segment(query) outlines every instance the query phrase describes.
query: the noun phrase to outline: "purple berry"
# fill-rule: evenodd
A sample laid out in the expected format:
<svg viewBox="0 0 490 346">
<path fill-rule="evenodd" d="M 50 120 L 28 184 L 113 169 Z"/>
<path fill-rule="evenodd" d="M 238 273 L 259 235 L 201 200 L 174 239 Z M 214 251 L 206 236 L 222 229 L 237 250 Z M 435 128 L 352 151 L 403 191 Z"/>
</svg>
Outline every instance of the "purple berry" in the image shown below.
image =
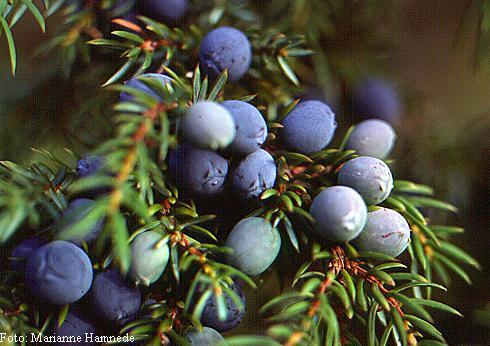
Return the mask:
<svg viewBox="0 0 490 346">
<path fill-rule="evenodd" d="M 133 78 L 125 82 L 125 85 L 139 90 L 160 101 L 164 100 L 161 95 L 159 95 L 146 84 L 141 78 L 150 78 L 158 80 L 161 84 L 163 86 L 172 81 L 172 79 L 166 75 L 155 73 L 147 73 Z M 133 96 L 128 93 L 122 92 L 120 96 L 120 102 L 130 102 L 133 100 Z"/>
<path fill-rule="evenodd" d="M 217 103 L 208 101 L 203 101 L 195 104 L 188 108 L 182 120 L 181 127 L 183 138 L 188 142 L 199 148 L 215 150 L 226 148 L 234 140 L 236 132 L 235 127 L 235 123 L 232 116 L 228 110 Z"/>
<path fill-rule="evenodd" d="M 93 308 L 98 315 L 103 319 L 118 325 L 122 325 L 132 320 L 136 317 L 140 307 L 142 298 L 139 289 L 125 280 L 120 273 L 114 270 L 99 273 L 95 276 L 91 291 L 91 299 Z"/>
<path fill-rule="evenodd" d="M 201 66 L 210 78 L 215 78 L 226 69 L 228 69 L 228 77 L 231 82 L 237 81 L 247 72 L 252 60 L 252 48 L 248 39 L 244 33 L 237 29 L 225 26 L 215 29 L 207 34 L 201 42 L 200 53 L 200 62 Z"/>
<path fill-rule="evenodd" d="M 262 273 L 271 266 L 280 251 L 281 241 L 280 235 L 277 229 L 272 227 L 270 223 L 265 219 L 257 217 L 249 217 L 238 222 L 233 228 L 226 241 L 226 246 L 231 248 L 233 251 L 229 256 L 229 261 L 231 265 L 249 275 L 258 275 Z"/>
<path fill-rule="evenodd" d="M 42 238 L 37 236 L 33 236 L 24 240 L 13 248 L 11 255 L 12 258 L 10 263 L 12 270 L 21 272 L 25 272 L 26 266 L 28 260 L 34 252 L 36 250 L 42 246 L 46 245 L 47 241 Z"/>
<path fill-rule="evenodd" d="M 316 232 L 325 239 L 334 242 L 344 242 L 353 239 L 359 235 L 365 224 L 367 215 L 367 208 L 362 198 L 354 189 L 343 186 L 334 186 L 326 189 L 319 193 L 314 199 L 310 208 L 310 213 L 315 220 L 314 224 Z"/>
<path fill-rule="evenodd" d="M 356 238 L 355 242 L 361 251 L 369 251 L 383 253 L 390 256 L 395 257 L 401 254 L 406 248 L 410 240 L 410 228 L 404 217 L 396 211 L 386 208 L 381 208 L 368 212 L 366 225 L 360 235 Z"/>
<path fill-rule="evenodd" d="M 392 174 L 388 166 L 381 160 L 376 158 L 364 156 L 360 156 L 349 161 L 343 165 L 338 174 L 338 181 L 339 185 L 349 186 L 358 192 L 363 198 L 367 205 L 375 205 L 384 201 L 389 195 L 393 187 L 393 179 Z"/>
<path fill-rule="evenodd" d="M 96 202 L 90 199 L 78 198 L 70 202 L 65 212 L 64 210 L 60 220 L 55 227 L 59 230 L 58 236 L 61 239 L 69 241 L 77 245 L 81 245 L 84 241 L 89 243 L 97 239 L 104 226 L 104 219 L 102 218 L 95 220 L 90 220 L 84 221 L 86 224 L 86 228 L 84 225 L 84 232 L 79 234 L 74 234 L 66 238 L 63 234 L 64 230 L 73 227 L 71 226 L 87 216 L 95 206 Z"/>
<path fill-rule="evenodd" d="M 231 290 L 239 297 L 242 302 L 242 306 L 237 306 L 231 297 L 225 292 L 223 292 L 227 313 L 226 320 L 220 320 L 216 301 L 213 295 L 208 299 L 201 315 L 201 323 L 205 326 L 210 327 L 220 332 L 225 332 L 235 328 L 242 320 L 245 310 L 245 297 L 242 290 L 236 283 L 230 286 Z"/>
<path fill-rule="evenodd" d="M 31 293 L 38 299 L 48 303 L 60 305 L 72 304 L 84 296 L 91 286 L 93 277 L 93 272 L 90 260 L 84 251 L 77 246 L 69 242 L 63 241 L 54 241 L 37 249 L 29 259 L 26 269 L 26 284 Z"/>
<path fill-rule="evenodd" d="M 354 113 L 363 119 L 376 118 L 382 119 L 392 124 L 396 124 L 399 122 L 402 115 L 403 109 L 399 94 L 395 86 L 389 82 L 380 79 L 372 78 L 367 78 L 358 85 L 354 90 L 352 103 Z"/>
<path fill-rule="evenodd" d="M 189 5 L 189 0 L 140 0 L 139 4 L 141 7 L 141 14 L 153 19 L 164 22 L 169 23 L 173 23 L 179 20 L 187 13 Z"/>
<path fill-rule="evenodd" d="M 241 155 L 246 155 L 258 150 L 265 141 L 267 137 L 267 126 L 265 121 L 258 109 L 251 104 L 241 101 L 230 100 L 222 103 L 222 104 L 231 114 L 235 122 L 236 134 L 235 138 L 228 148 L 234 153 Z"/>
<path fill-rule="evenodd" d="M 322 102 L 313 100 L 301 102 L 290 112 L 282 122 L 283 128 L 283 139 L 287 147 L 292 150 L 296 151 L 300 153 L 307 154 L 324 149 L 331 141 L 334 135 L 337 124 L 335 120 L 335 115 L 332 111 L 329 106 Z"/>
<path fill-rule="evenodd" d="M 265 190 L 273 187 L 275 183 L 277 172 L 276 164 L 272 156 L 267 151 L 260 149 L 245 157 L 234 171 L 232 177 L 233 188 L 242 196 L 248 198 L 252 198 L 260 196 Z"/>
<path fill-rule="evenodd" d="M 97 330 L 95 325 L 87 318 L 78 309 L 71 306 L 66 317 L 62 323 L 61 327 L 58 327 L 58 321 L 56 321 L 55 326 L 54 332 L 57 336 L 70 338 L 71 337 L 80 337 L 82 341 L 76 343 L 76 345 L 89 346 L 97 344 L 94 342 L 90 342 L 90 335 L 93 339 L 97 334 Z"/>
<path fill-rule="evenodd" d="M 396 133 L 392 126 L 388 123 L 382 120 L 374 119 L 370 119 L 362 122 L 357 125 L 351 134 L 346 144 L 346 149 L 355 150 L 358 155 L 365 156 L 369 156 L 381 159 L 386 159 L 391 152 L 394 146 L 396 138 Z"/>
<path fill-rule="evenodd" d="M 223 158 L 214 152 L 207 150 L 196 149 L 188 145 L 181 145 L 170 153 L 169 162 L 170 171 L 171 175 L 177 184 L 179 188 L 194 193 L 206 195 L 218 193 L 222 188 L 228 172 L 228 162 Z"/>
<path fill-rule="evenodd" d="M 77 173 L 80 178 L 84 178 L 93 175 L 97 173 L 102 169 L 104 164 L 104 159 L 100 156 L 92 155 L 88 155 L 77 161 Z"/>
</svg>

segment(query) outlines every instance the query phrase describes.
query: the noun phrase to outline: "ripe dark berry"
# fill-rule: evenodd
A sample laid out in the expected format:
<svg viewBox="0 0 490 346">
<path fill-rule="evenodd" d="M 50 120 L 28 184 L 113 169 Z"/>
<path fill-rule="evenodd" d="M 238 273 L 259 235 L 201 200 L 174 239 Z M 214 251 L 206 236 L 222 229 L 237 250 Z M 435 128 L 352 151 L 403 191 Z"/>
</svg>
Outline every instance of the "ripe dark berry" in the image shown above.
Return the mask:
<svg viewBox="0 0 490 346">
<path fill-rule="evenodd" d="M 202 40 L 200 50 L 200 63 L 205 72 L 211 78 L 215 78 L 226 69 L 228 69 L 229 80 L 233 82 L 238 80 L 247 72 L 252 60 L 252 48 L 248 39 L 244 33 L 237 29 L 230 27 L 220 27 L 208 33 Z"/>
<path fill-rule="evenodd" d="M 368 205 L 375 205 L 384 201 L 389 195 L 393 187 L 393 179 L 392 174 L 389 168 L 383 161 L 376 158 L 364 156 L 360 156 L 349 161 L 343 165 L 338 174 L 338 184 L 348 186 L 357 191 Z"/>
<path fill-rule="evenodd" d="M 102 230 L 104 226 L 104 219 L 82 221 L 87 223 L 87 231 L 82 234 L 75 234 L 67 238 L 63 235 L 63 231 L 67 229 L 80 220 L 82 220 L 95 206 L 96 202 L 90 199 L 78 198 L 69 203 L 68 207 L 62 214 L 61 218 L 56 227 L 63 240 L 69 241 L 77 245 L 81 245 L 83 241 L 89 243 L 95 240 Z"/>
<path fill-rule="evenodd" d="M 259 149 L 265 141 L 267 137 L 267 126 L 265 121 L 258 109 L 251 104 L 241 101 L 229 100 L 231 101 L 226 101 L 222 104 L 231 114 L 235 122 L 236 130 L 236 137 L 228 148 L 234 153 L 241 155 L 246 155 Z"/>
<path fill-rule="evenodd" d="M 71 304 L 77 301 L 84 296 L 91 286 L 93 277 L 93 272 L 90 260 L 84 251 L 77 246 L 69 242 L 63 241 L 54 241 L 37 249 L 29 259 L 26 269 L 26 284 L 30 291 L 37 299 L 48 303 L 62 305 Z"/>
<path fill-rule="evenodd" d="M 386 208 L 379 208 L 368 213 L 366 225 L 360 235 L 355 241 L 361 251 L 370 251 L 382 253 L 395 257 L 401 254 L 406 248 L 410 240 L 410 228 L 404 217 L 396 211 Z"/>
<path fill-rule="evenodd" d="M 169 161 L 170 171 L 173 178 L 181 189 L 195 193 L 204 195 L 215 194 L 221 190 L 228 172 L 228 162 L 219 155 L 212 151 L 206 150 L 196 149 L 188 145 L 181 145 L 170 153 Z"/>
<path fill-rule="evenodd" d="M 376 119 L 370 119 L 362 122 L 357 125 L 351 134 L 346 144 L 346 149 L 354 150 L 360 155 L 365 156 L 369 156 L 381 159 L 386 159 L 391 152 L 394 146 L 396 138 L 396 133 L 392 126 L 388 123 L 382 120 Z"/>
<path fill-rule="evenodd" d="M 315 220 L 314 224 L 316 232 L 327 240 L 335 242 L 344 242 L 353 239 L 359 235 L 365 224 L 367 215 L 367 208 L 362 198 L 354 189 L 344 186 L 334 186 L 326 189 L 319 193 L 314 199 L 310 208 L 310 213 Z"/>
<path fill-rule="evenodd" d="M 150 78 L 155 79 L 160 82 L 162 86 L 167 84 L 171 82 L 171 78 L 165 75 L 156 73 L 147 73 L 133 78 L 125 82 L 125 85 L 131 87 L 135 88 L 161 101 L 163 100 L 162 96 L 158 94 L 147 85 L 141 78 Z M 132 95 L 128 93 L 122 92 L 120 96 L 120 102 L 128 102 L 132 101 L 133 97 Z"/>
<path fill-rule="evenodd" d="M 199 102 L 188 108 L 182 120 L 181 127 L 183 137 L 186 142 L 190 143 L 199 148 L 215 150 L 225 148 L 234 140 L 236 132 L 233 118 L 228 110 L 215 102 L 203 101 L 205 102 Z"/>
<path fill-rule="evenodd" d="M 242 306 L 237 306 L 231 297 L 227 293 L 223 291 L 227 313 L 226 320 L 220 320 L 216 301 L 213 295 L 207 301 L 201 316 L 201 323 L 205 326 L 210 327 L 220 332 L 225 332 L 234 329 L 242 320 L 245 310 L 245 298 L 240 286 L 234 283 L 230 288 L 235 293 L 236 293 L 242 302 Z"/>
<path fill-rule="evenodd" d="M 264 150 L 260 149 L 246 156 L 239 164 L 237 168 L 233 171 L 232 180 L 233 188 L 242 196 L 248 198 L 252 198 L 260 196 L 265 190 L 273 187 L 275 183 L 277 172 L 276 164 L 272 156 Z"/>
<path fill-rule="evenodd" d="M 81 337 L 82 342 L 77 342 L 76 345 L 89 346 L 96 345 L 95 342 L 90 342 L 85 340 L 90 340 L 90 338 L 86 338 L 87 334 L 93 338 L 97 335 L 97 330 L 95 325 L 85 316 L 78 309 L 71 306 L 66 317 L 62 323 L 61 327 L 58 327 L 58 321 L 55 321 L 55 325 L 54 332 L 57 336 L 66 337 Z"/>
<path fill-rule="evenodd" d="M 186 13 L 188 9 L 189 5 L 189 0 L 140 0 L 139 4 L 141 7 L 141 13 L 146 16 L 153 19 L 164 22 L 171 23 L 175 22 L 182 18 Z"/>
<path fill-rule="evenodd" d="M 95 174 L 100 171 L 104 164 L 104 160 L 101 156 L 89 155 L 77 161 L 77 172 L 79 177 L 84 178 Z"/>
<path fill-rule="evenodd" d="M 264 272 L 273 263 L 279 252 L 281 244 L 281 240 L 280 235 L 277 229 L 272 227 L 270 223 L 265 219 L 257 217 L 249 217 L 238 222 L 233 228 L 226 241 L 226 246 L 230 247 L 233 251 L 229 256 L 229 263 L 249 275 L 258 275 Z"/>
<path fill-rule="evenodd" d="M 120 273 L 114 270 L 99 273 L 95 276 L 90 295 L 92 306 L 95 312 L 103 319 L 118 325 L 122 325 L 134 319 L 136 316 L 141 305 L 141 294 L 138 288 L 125 280 Z"/>
<path fill-rule="evenodd" d="M 11 260 L 10 265 L 12 270 L 21 272 L 25 272 L 28 259 L 29 259 L 34 252 L 36 250 L 47 243 L 47 241 L 40 237 L 35 236 L 26 239 L 13 248 L 11 255 Z"/>
<path fill-rule="evenodd" d="M 168 245 L 165 245 L 157 247 L 158 242 L 162 239 L 162 234 L 154 231 L 147 231 L 137 236 L 131 244 L 132 261 L 130 274 L 135 283 L 148 286 L 159 279 L 166 267 L 169 257 L 169 252 Z"/>
<path fill-rule="evenodd" d="M 376 118 L 382 119 L 392 124 L 397 124 L 400 120 L 403 108 L 400 99 L 399 93 L 394 85 L 384 80 L 373 78 L 368 78 L 363 81 L 355 88 L 352 101 L 354 113 L 363 119 Z"/>
<path fill-rule="evenodd" d="M 314 100 L 308 101 L 300 102 L 286 117 L 282 122 L 283 128 L 283 139 L 287 147 L 292 150 L 301 153 L 306 154 L 318 151 L 323 149 L 331 142 L 337 126 L 335 119 L 335 115 L 332 111 L 329 106 L 322 102 Z"/>
</svg>

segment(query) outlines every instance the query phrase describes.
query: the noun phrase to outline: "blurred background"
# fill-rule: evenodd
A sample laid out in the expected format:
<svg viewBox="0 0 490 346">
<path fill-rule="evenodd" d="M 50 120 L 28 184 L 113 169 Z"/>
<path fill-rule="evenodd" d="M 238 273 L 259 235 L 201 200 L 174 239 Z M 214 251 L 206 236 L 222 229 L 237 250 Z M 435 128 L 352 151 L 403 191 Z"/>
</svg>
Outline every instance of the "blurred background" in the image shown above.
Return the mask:
<svg viewBox="0 0 490 346">
<path fill-rule="evenodd" d="M 296 66 L 300 78 L 307 86 L 303 97 L 325 99 L 335 110 L 342 129 L 360 120 L 356 114 L 352 100 L 356 87 L 368 76 L 383 80 L 394 85 L 400 96 L 400 114 L 394 120 L 398 134 L 398 148 L 393 156 L 396 160 L 394 167 L 397 178 L 417 181 L 435 187 L 438 197 L 459 206 L 459 214 L 429 215 L 435 220 L 465 227 L 466 233 L 456 238 L 457 244 L 477 258 L 482 265 L 482 271 L 471 271 L 473 283 L 470 287 L 458 277 L 454 279 L 453 286 L 443 300 L 464 313 L 465 319 L 446 314 L 435 316 L 450 345 L 490 345 L 490 288 L 489 228 L 490 90 L 490 28 L 490 3 L 486 1 L 456 0 L 366 1 L 283 1 L 252 1 L 251 5 L 263 22 L 284 31 L 305 34 L 316 53 L 307 64 Z M 12 79 L 4 39 L 0 36 L 0 159 L 27 162 L 32 154 L 29 147 L 45 147 L 62 155 L 65 146 L 79 153 L 85 152 L 88 143 L 110 132 L 107 116 L 112 95 L 92 86 L 103 79 L 96 70 L 75 61 L 74 69 L 84 72 L 67 78 L 53 61 L 65 58 L 56 54 L 35 57 L 35 49 L 49 40 L 50 34 L 56 30 L 56 16 L 48 20 L 48 35 L 42 35 L 31 16 L 25 16 L 15 30 L 18 54 L 17 77 Z M 251 303 L 258 307 L 279 291 L 271 274 L 262 283 L 271 294 Z M 242 323 L 237 333 L 246 332 L 255 317 L 249 310 L 247 323 Z M 97 100 L 98 107 L 92 107 L 88 99 Z"/>
</svg>

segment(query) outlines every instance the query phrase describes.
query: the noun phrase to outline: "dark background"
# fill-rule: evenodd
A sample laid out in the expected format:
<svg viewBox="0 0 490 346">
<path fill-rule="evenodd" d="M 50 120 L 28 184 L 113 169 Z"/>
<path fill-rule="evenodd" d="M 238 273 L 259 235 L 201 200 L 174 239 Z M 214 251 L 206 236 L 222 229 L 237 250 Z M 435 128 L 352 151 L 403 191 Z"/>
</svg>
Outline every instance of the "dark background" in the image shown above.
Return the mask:
<svg viewBox="0 0 490 346">
<path fill-rule="evenodd" d="M 394 1 L 387 21 L 382 23 L 374 31 L 383 36 L 383 48 L 388 52 L 378 59 L 371 58 L 372 65 L 386 77 L 396 82 L 402 92 L 406 106 L 406 114 L 398 131 L 399 140 L 395 155 L 396 161 L 395 175 L 401 179 L 408 179 L 435 186 L 438 198 L 447 200 L 460 208 L 459 214 L 446 216 L 434 215 L 437 219 L 466 228 L 466 233 L 456 238 L 455 243 L 476 257 L 482 265 L 482 272 L 470 271 L 474 282 L 470 287 L 457 277 L 443 300 L 459 309 L 465 315 L 464 320 L 446 314 L 436 315 L 437 323 L 451 345 L 490 345 L 489 329 L 490 321 L 480 317 L 477 311 L 490 304 L 489 281 L 489 206 L 490 110 L 490 82 L 489 55 L 484 55 L 475 64 L 475 45 L 478 39 L 476 32 L 478 16 L 471 6 L 472 1 Z M 71 141 L 65 130 L 70 121 L 66 119 L 78 97 L 82 97 L 94 91 L 83 89 L 84 80 L 66 84 L 60 79 L 51 80 L 53 69 L 49 59 L 32 58 L 34 49 L 45 39 L 29 16 L 25 16 L 15 30 L 19 61 L 17 77 L 14 81 L 10 75 L 4 39 L 0 38 L 0 158 L 24 162 L 31 156 L 29 146 L 44 146 L 63 155 L 63 146 L 71 146 Z M 251 306 L 247 315 L 247 322 L 241 324 L 236 333 L 247 333 L 255 322 L 254 306 L 259 306 L 279 291 L 273 273 L 263 281 L 262 292 L 267 291 L 270 296 L 261 296 L 260 300 L 254 300 L 252 291 L 248 295 Z M 334 104 L 339 102 L 339 90 L 326 90 L 326 98 Z M 353 48 L 349 57 L 353 66 L 360 57 Z M 43 92 L 30 93 L 33 88 L 41 85 Z M 97 117 L 87 117 L 86 121 L 95 122 Z M 51 20 L 47 28 L 55 26 L 55 21 Z"/>
</svg>

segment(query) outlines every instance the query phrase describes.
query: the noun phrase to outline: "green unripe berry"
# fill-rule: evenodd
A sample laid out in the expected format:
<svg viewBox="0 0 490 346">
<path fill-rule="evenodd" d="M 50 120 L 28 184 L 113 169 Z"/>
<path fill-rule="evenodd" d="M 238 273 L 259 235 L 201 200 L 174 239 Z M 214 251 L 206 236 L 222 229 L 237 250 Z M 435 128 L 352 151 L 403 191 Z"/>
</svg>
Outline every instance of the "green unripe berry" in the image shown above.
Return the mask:
<svg viewBox="0 0 490 346">
<path fill-rule="evenodd" d="M 272 227 L 268 220 L 257 217 L 249 217 L 238 222 L 233 228 L 226 242 L 226 246 L 233 248 L 233 253 L 229 255 L 229 260 L 232 265 L 249 275 L 258 275 L 268 269 L 278 255 L 280 249 L 281 241 L 280 235 L 277 229 Z"/>
<path fill-rule="evenodd" d="M 160 233 L 153 231 L 149 231 L 141 234 L 136 237 L 131 244 L 132 258 L 132 264 L 130 274 L 133 280 L 138 284 L 148 286 L 159 279 L 166 267 L 169 257 L 169 250 L 167 244 L 161 246 L 157 246 L 162 237 Z"/>
</svg>

